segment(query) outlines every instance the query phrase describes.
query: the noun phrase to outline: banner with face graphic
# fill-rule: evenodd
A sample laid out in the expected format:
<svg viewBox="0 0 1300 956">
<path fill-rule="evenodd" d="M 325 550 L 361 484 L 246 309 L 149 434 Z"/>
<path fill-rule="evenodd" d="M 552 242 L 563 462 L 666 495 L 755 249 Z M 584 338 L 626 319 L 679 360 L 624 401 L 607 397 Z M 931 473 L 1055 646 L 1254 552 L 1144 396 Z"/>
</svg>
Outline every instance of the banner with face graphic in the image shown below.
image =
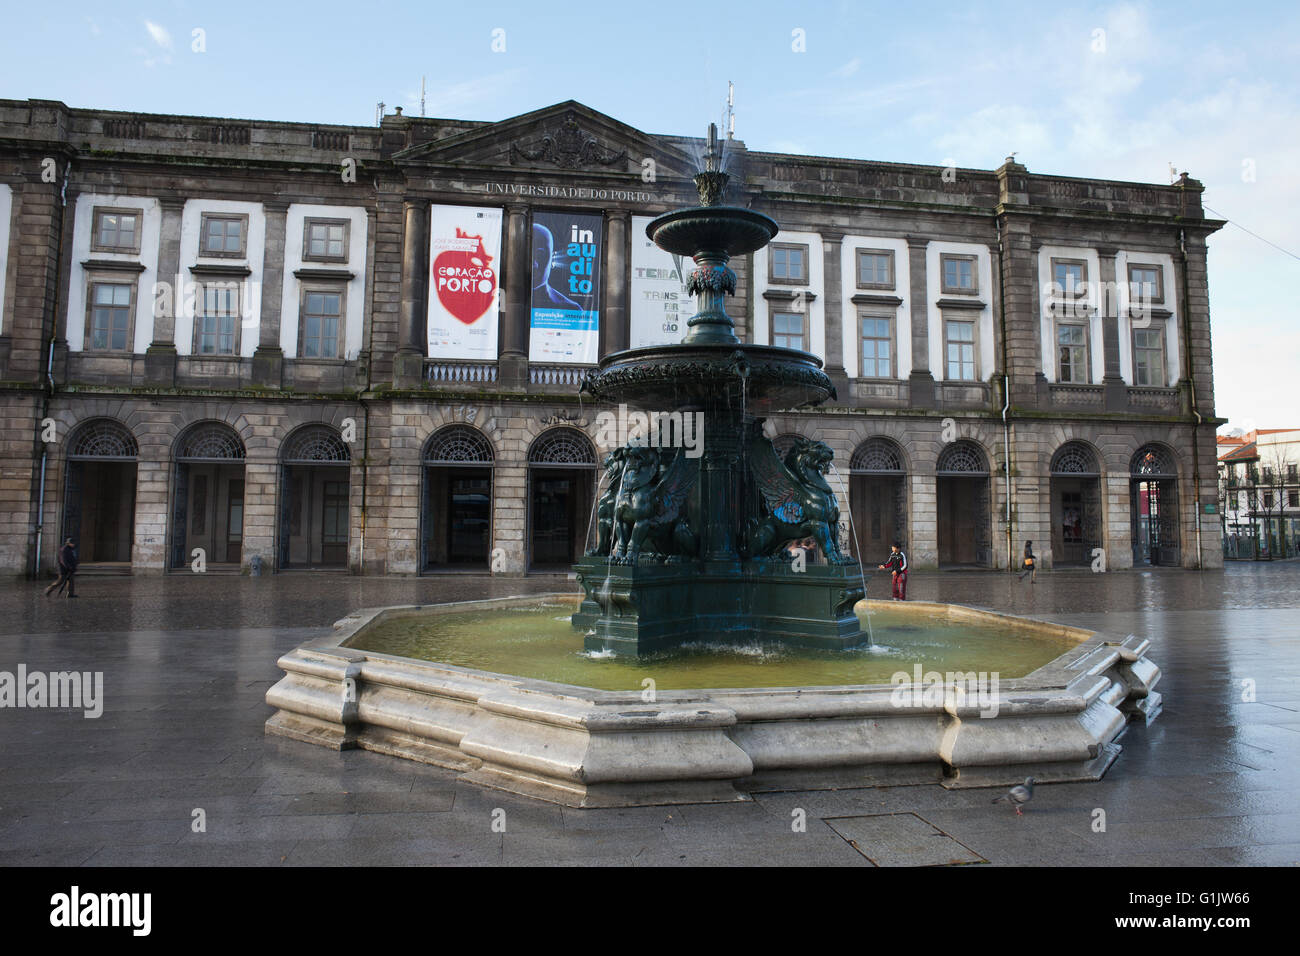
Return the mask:
<svg viewBox="0 0 1300 956">
<path fill-rule="evenodd" d="M 647 238 L 645 230 L 652 217 L 633 216 L 631 220 L 632 240 L 630 300 L 630 348 L 679 343 L 688 331 L 687 322 L 695 311 L 695 298 L 686 291 L 686 284 L 694 264 L 691 258 L 674 255 L 659 248 Z"/>
<path fill-rule="evenodd" d="M 601 274 L 603 217 L 599 216 L 549 212 L 534 212 L 532 230 L 532 279 L 529 362 L 593 364 L 599 359 L 599 310 Z"/>
<path fill-rule="evenodd" d="M 499 270 L 502 218 L 501 208 L 433 205 L 431 209 L 430 260 L 428 299 L 428 356 L 438 358 L 496 361 L 498 353 Z"/>
</svg>

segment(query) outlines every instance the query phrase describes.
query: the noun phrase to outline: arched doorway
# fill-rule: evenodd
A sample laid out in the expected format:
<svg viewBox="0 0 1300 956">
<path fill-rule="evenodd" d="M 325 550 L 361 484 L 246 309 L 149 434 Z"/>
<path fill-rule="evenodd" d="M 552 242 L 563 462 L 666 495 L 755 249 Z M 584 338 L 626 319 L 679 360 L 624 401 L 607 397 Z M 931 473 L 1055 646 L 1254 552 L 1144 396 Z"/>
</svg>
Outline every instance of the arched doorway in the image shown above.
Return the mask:
<svg viewBox="0 0 1300 956">
<path fill-rule="evenodd" d="M 536 570 L 565 570 L 582 556 L 591 516 L 596 477 L 596 456 L 590 440 L 579 431 L 568 428 L 555 428 L 543 433 L 533 442 L 529 454 L 529 568 Z"/>
<path fill-rule="evenodd" d="M 940 567 L 965 566 L 991 566 L 992 559 L 989 492 L 989 465 L 984 451 L 972 441 L 959 440 L 943 448 L 936 465 L 936 487 L 938 560 Z"/>
<path fill-rule="evenodd" d="M 1098 459 L 1092 448 L 1082 441 L 1071 441 L 1061 446 L 1053 456 L 1050 466 L 1050 484 L 1053 564 L 1058 566 L 1087 565 L 1091 563 L 1093 550 L 1102 546 L 1102 509 Z"/>
<path fill-rule="evenodd" d="M 176 442 L 173 476 L 172 544 L 169 565 L 173 569 L 187 568 L 191 563 L 194 548 L 203 548 L 207 568 L 238 567 L 241 561 L 244 506 L 245 447 L 234 429 L 225 423 L 211 421 L 199 423 L 187 430 Z"/>
<path fill-rule="evenodd" d="M 350 523 L 350 453 L 337 428 L 323 424 L 306 426 L 295 431 L 285 442 L 281 456 L 281 470 L 279 567 L 283 569 L 312 569 L 345 568 L 347 564 Z"/>
<path fill-rule="evenodd" d="M 1131 459 L 1130 466 L 1132 544 L 1134 565 L 1176 566 L 1180 564 L 1179 514 L 1176 464 L 1172 452 L 1163 445 L 1152 443 L 1141 447 Z"/>
<path fill-rule="evenodd" d="M 854 527 L 856 531 L 856 552 L 864 564 L 879 564 L 885 560 L 894 541 L 898 541 L 907 549 L 907 502 L 904 460 L 901 448 L 891 439 L 878 437 L 862 442 L 850 458 L 850 495 Z"/>
<path fill-rule="evenodd" d="M 488 568 L 491 546 L 492 475 L 494 456 L 490 441 L 477 429 L 464 425 L 451 425 L 438 430 L 427 441 L 423 452 L 421 532 L 421 571 L 460 567 L 480 569 Z"/>
<path fill-rule="evenodd" d="M 64 489 L 63 533 L 58 545 L 70 537 L 77 548 L 79 562 L 91 565 L 120 565 L 124 571 L 130 567 L 134 527 L 138 446 L 129 429 L 118 420 L 102 418 L 89 420 L 78 427 L 69 438 Z"/>
</svg>

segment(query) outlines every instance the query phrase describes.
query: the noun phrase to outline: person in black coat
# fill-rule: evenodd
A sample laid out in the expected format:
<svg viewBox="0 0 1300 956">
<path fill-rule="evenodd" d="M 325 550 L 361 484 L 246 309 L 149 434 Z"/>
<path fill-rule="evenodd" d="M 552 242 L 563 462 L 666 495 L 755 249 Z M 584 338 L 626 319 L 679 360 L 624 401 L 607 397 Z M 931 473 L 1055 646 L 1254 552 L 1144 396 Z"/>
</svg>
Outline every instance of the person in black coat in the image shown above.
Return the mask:
<svg viewBox="0 0 1300 956">
<path fill-rule="evenodd" d="M 1027 573 L 1031 578 L 1031 584 L 1036 583 L 1036 557 L 1032 551 L 1032 540 L 1027 540 L 1024 551 L 1023 568 L 1018 580 L 1023 580 Z"/>
<path fill-rule="evenodd" d="M 44 590 L 47 597 L 56 589 L 61 594 L 66 586 L 68 598 L 76 598 L 74 577 L 78 564 L 77 553 L 73 543 L 73 539 L 69 537 L 59 551 L 57 556 L 59 575 L 57 580 Z"/>
</svg>

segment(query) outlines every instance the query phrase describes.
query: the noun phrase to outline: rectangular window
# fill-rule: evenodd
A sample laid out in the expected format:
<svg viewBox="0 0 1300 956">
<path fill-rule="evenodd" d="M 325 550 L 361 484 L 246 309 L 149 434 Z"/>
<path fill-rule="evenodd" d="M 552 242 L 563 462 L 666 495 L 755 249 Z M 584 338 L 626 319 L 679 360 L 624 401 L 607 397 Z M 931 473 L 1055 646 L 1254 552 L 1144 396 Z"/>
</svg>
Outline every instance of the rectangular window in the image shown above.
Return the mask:
<svg viewBox="0 0 1300 956">
<path fill-rule="evenodd" d="M 1287 464 L 1287 477 L 1288 481 L 1294 481 L 1298 480 L 1298 474 L 1300 470 L 1296 464 Z"/>
<path fill-rule="evenodd" d="M 1087 329 L 1085 325 L 1071 324 L 1060 324 L 1057 329 L 1058 363 L 1059 381 L 1063 383 L 1087 383 L 1089 379 L 1087 365 Z"/>
<path fill-rule="evenodd" d="M 240 322 L 240 284 L 236 282 L 208 282 L 201 285 L 201 294 L 198 299 L 199 311 L 195 323 L 195 353 L 201 355 L 233 355 L 237 353 Z"/>
<path fill-rule="evenodd" d="M 1087 264 L 1085 260 L 1052 258 L 1051 262 L 1054 288 L 1054 293 L 1070 299 L 1078 298 L 1086 294 L 1087 284 Z"/>
<path fill-rule="evenodd" d="M 807 245 L 783 244 L 774 244 L 770 247 L 770 281 L 807 284 L 809 274 L 808 270 L 809 254 Z"/>
<path fill-rule="evenodd" d="M 1300 491 L 1290 491 L 1288 494 L 1288 507 L 1295 508 L 1300 507 Z"/>
<path fill-rule="evenodd" d="M 946 293 L 975 294 L 978 290 L 976 271 L 976 257 L 972 255 L 946 255 L 941 255 L 942 292 Z"/>
<path fill-rule="evenodd" d="M 349 484 L 345 481 L 325 481 L 323 485 L 322 542 L 326 545 L 346 544 L 348 540 L 348 496 Z"/>
<path fill-rule="evenodd" d="M 191 522 L 191 533 L 195 535 L 206 535 L 207 497 L 207 475 L 196 475 L 194 479 L 193 498 L 193 512 Z"/>
<path fill-rule="evenodd" d="M 234 543 L 242 541 L 242 530 L 244 495 L 244 481 L 240 479 L 231 479 L 228 486 L 227 527 L 227 542 Z"/>
<path fill-rule="evenodd" d="M 302 529 L 303 497 L 304 493 L 304 479 L 300 476 L 295 476 L 292 480 L 292 487 L 290 495 L 291 506 L 290 519 L 290 537 L 301 537 Z"/>
<path fill-rule="evenodd" d="M 804 315 L 799 313 L 781 312 L 774 312 L 772 316 L 772 345 L 801 350 L 806 350 L 806 339 L 804 325 Z"/>
<path fill-rule="evenodd" d="M 1082 526 L 1080 516 L 1083 512 L 1083 502 L 1081 493 L 1073 492 L 1061 492 L 1062 522 L 1062 541 L 1066 544 L 1083 544 Z"/>
<path fill-rule="evenodd" d="M 1163 270 L 1157 265 L 1133 263 L 1128 266 L 1130 301 L 1135 304 L 1146 303 L 1163 303 Z"/>
<path fill-rule="evenodd" d="M 130 351 L 132 346 L 131 338 L 134 285 L 129 283 L 103 282 L 92 282 L 90 287 L 87 348 L 93 350 L 116 351 Z"/>
<path fill-rule="evenodd" d="M 140 238 L 142 219 L 142 210 L 135 210 L 104 208 L 95 208 L 93 215 L 91 251 L 126 253 L 138 253 L 140 249 Z"/>
<path fill-rule="evenodd" d="M 1274 473 L 1272 467 L 1265 466 L 1263 469 L 1263 479 L 1264 483 L 1273 483 Z"/>
<path fill-rule="evenodd" d="M 341 358 L 340 343 L 344 310 L 343 306 L 344 296 L 341 290 L 305 289 L 303 294 L 300 346 L 300 356 L 308 358 Z"/>
<path fill-rule="evenodd" d="M 244 257 L 248 220 L 248 215 L 221 215 L 204 213 L 202 217 L 200 246 L 199 255 L 221 257 Z"/>
<path fill-rule="evenodd" d="M 860 376 L 864 378 L 894 378 L 893 365 L 892 320 L 889 316 L 863 315 L 861 319 L 861 361 Z"/>
<path fill-rule="evenodd" d="M 868 249 L 857 251 L 857 287 L 867 289 L 891 289 L 895 288 L 894 267 L 894 253 L 890 250 L 874 250 Z"/>
<path fill-rule="evenodd" d="M 304 227 L 304 260 L 346 262 L 348 258 L 349 221 L 334 219 L 306 219 Z"/>
<path fill-rule="evenodd" d="M 1272 492 L 1263 492 L 1263 506 L 1266 510 L 1270 510 L 1273 508 L 1274 496 Z"/>
<path fill-rule="evenodd" d="M 1162 330 L 1154 328 L 1133 330 L 1134 358 L 1134 381 L 1137 386 L 1163 387 L 1167 385 L 1165 370 L 1163 335 Z"/>
<path fill-rule="evenodd" d="M 947 364 L 947 380 L 977 380 L 975 354 L 975 325 L 973 321 L 957 320 L 945 320 L 945 329 Z"/>
</svg>

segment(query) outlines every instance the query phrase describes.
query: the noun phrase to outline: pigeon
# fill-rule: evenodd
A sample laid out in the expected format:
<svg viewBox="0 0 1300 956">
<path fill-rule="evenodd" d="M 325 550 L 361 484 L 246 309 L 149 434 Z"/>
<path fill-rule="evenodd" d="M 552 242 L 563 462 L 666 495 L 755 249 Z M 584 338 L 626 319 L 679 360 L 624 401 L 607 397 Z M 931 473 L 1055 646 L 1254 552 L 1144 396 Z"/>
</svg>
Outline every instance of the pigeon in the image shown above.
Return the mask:
<svg viewBox="0 0 1300 956">
<path fill-rule="evenodd" d="M 1020 807 L 1032 800 L 1034 784 L 1034 778 L 1028 776 L 1023 785 L 1015 785 L 1005 794 L 994 799 L 991 803 L 1009 803 L 1015 807 L 1017 815 L 1022 815 Z"/>
</svg>

